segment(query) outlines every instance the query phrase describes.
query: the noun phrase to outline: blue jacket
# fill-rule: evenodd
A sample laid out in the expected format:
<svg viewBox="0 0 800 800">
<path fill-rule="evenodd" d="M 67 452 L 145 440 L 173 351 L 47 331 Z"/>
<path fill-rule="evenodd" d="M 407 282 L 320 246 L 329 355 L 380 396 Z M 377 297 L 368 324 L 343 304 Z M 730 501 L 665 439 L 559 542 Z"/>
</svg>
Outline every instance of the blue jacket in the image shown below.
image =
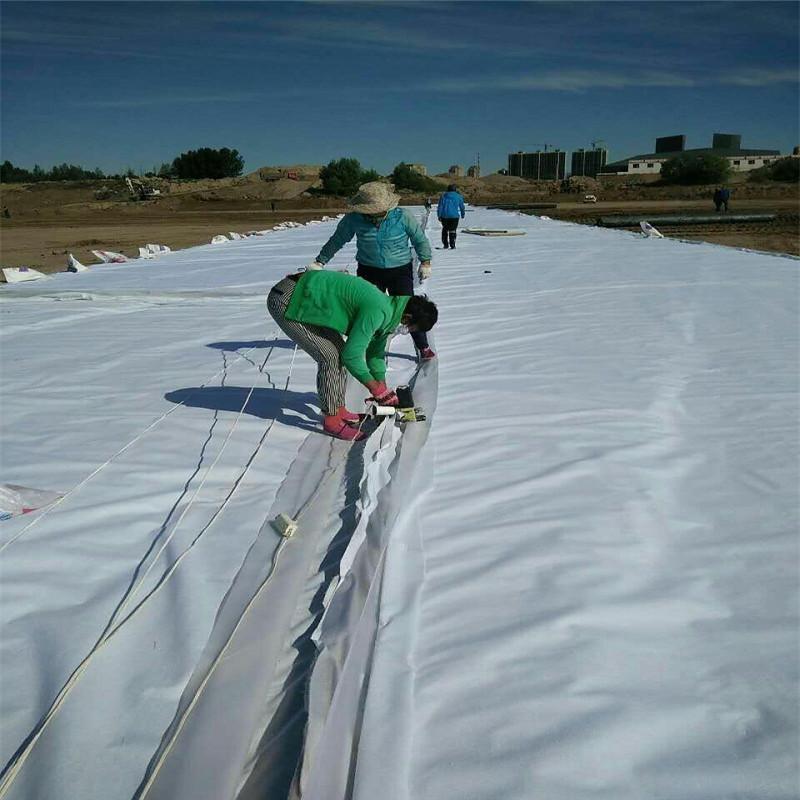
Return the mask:
<svg viewBox="0 0 800 800">
<path fill-rule="evenodd" d="M 463 197 L 457 191 L 447 191 L 440 197 L 437 208 L 437 217 L 450 219 L 459 217 L 465 218 L 465 207 Z"/>
<path fill-rule="evenodd" d="M 350 212 L 341 219 L 334 233 L 321 249 L 316 260 L 325 265 L 342 246 L 356 236 L 357 240 L 357 262 L 366 266 L 382 268 L 396 268 L 409 263 L 412 259 L 409 244 L 409 238 L 421 262 L 431 259 L 431 248 L 427 237 L 414 217 L 407 209 L 398 207 L 391 210 L 378 226 L 359 212 Z"/>
</svg>

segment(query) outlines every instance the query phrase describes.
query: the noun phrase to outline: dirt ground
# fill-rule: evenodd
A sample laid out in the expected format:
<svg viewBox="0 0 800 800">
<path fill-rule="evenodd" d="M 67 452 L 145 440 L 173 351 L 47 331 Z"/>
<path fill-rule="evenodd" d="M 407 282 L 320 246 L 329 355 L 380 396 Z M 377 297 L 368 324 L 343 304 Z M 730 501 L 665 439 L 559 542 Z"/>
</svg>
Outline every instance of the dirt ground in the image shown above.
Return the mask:
<svg viewBox="0 0 800 800">
<path fill-rule="evenodd" d="M 0 263 L 4 266 L 29 266 L 46 273 L 62 271 L 66 268 L 67 253 L 71 253 L 82 263 L 90 265 L 98 261 L 91 250 L 111 250 L 133 257 L 138 257 L 138 248 L 149 243 L 166 245 L 175 250 L 208 243 L 215 234 L 240 233 L 269 228 L 283 221 L 303 222 L 338 213 L 335 209 L 305 210 L 278 212 L 259 210 L 220 210 L 210 212 L 170 212 L 162 216 L 153 214 L 145 217 L 120 218 L 110 214 L 101 219 L 40 219 L 28 221 L 2 220 L 0 227 Z"/>
<path fill-rule="evenodd" d="M 664 237 L 695 241 L 705 241 L 733 247 L 796 255 L 800 257 L 800 209 L 797 199 L 780 198 L 776 199 L 742 199 L 731 205 L 730 214 L 776 214 L 776 220 L 769 222 L 741 223 L 720 222 L 716 224 L 667 226 L 657 226 Z M 652 201 L 610 201 L 587 205 L 580 203 L 559 203 L 557 208 L 538 212 L 559 219 L 594 225 L 600 216 L 631 214 L 644 218 L 664 214 L 715 215 L 714 205 L 707 201 L 687 200 L 656 200 Z"/>
<path fill-rule="evenodd" d="M 215 234 L 265 229 L 284 221 L 304 222 L 345 211 L 345 199 L 318 196 L 314 190 L 319 184 L 313 166 L 300 168 L 299 179 L 275 178 L 274 168 L 264 168 L 241 178 L 198 182 L 150 181 L 162 194 L 145 200 L 132 199 L 123 181 L 22 184 L 0 185 L 0 266 L 28 266 L 48 273 L 64 270 L 68 252 L 87 265 L 97 262 L 90 250 L 112 250 L 136 257 L 139 247 L 151 243 L 168 245 L 172 250 L 208 243 Z M 595 224 L 598 216 L 619 213 L 643 215 L 684 212 L 695 214 L 713 213 L 709 187 L 665 187 L 634 184 L 592 187 L 601 201 L 590 205 L 581 203 L 582 193 L 563 193 L 557 183 L 542 182 L 537 184 L 509 176 L 492 175 L 479 179 L 460 179 L 456 181 L 470 203 L 481 205 L 542 202 L 557 203 L 556 208 L 535 212 L 584 224 Z M 731 213 L 777 213 L 777 221 L 768 223 L 670 227 L 661 230 L 667 236 L 716 242 L 724 245 L 800 255 L 800 193 L 797 186 L 782 184 L 742 184 L 734 187 Z M 407 194 L 402 204 L 420 204 L 425 196 Z"/>
</svg>

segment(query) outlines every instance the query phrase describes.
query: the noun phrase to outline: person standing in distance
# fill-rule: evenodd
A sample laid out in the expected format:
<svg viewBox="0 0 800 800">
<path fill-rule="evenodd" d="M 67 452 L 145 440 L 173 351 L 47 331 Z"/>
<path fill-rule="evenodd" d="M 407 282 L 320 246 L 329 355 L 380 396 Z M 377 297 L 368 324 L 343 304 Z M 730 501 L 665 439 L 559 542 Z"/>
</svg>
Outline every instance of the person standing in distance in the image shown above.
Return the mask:
<svg viewBox="0 0 800 800">
<path fill-rule="evenodd" d="M 464 219 L 465 215 L 465 206 L 463 197 L 457 190 L 455 184 L 451 184 L 438 200 L 437 215 L 442 227 L 442 241 L 444 249 L 455 249 L 456 244 L 456 231 L 458 226 L 459 218 Z"/>
<path fill-rule="evenodd" d="M 323 246 L 309 269 L 321 269 L 348 242 L 355 236 L 357 241 L 357 275 L 393 297 L 413 295 L 414 278 L 409 243 L 414 247 L 420 263 L 418 274 L 420 282 L 431 276 L 431 247 L 426 235 L 412 214 L 406 209 L 398 207 L 399 197 L 391 184 L 379 181 L 364 183 L 347 203 L 351 210 L 340 221 L 334 233 Z M 435 357 L 424 330 L 410 332 L 420 360 L 427 361 Z"/>
</svg>

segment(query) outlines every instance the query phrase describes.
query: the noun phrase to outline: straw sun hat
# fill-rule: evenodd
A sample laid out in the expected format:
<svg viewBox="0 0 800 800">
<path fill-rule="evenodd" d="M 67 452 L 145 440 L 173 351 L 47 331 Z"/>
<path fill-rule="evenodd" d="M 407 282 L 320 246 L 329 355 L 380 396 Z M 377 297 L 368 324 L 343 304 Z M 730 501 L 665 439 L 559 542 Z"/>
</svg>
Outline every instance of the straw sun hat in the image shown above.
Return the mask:
<svg viewBox="0 0 800 800">
<path fill-rule="evenodd" d="M 350 210 L 369 215 L 385 213 L 397 206 L 400 198 L 394 191 L 393 185 L 383 182 L 376 181 L 362 184 L 356 193 L 348 202 Z"/>
</svg>

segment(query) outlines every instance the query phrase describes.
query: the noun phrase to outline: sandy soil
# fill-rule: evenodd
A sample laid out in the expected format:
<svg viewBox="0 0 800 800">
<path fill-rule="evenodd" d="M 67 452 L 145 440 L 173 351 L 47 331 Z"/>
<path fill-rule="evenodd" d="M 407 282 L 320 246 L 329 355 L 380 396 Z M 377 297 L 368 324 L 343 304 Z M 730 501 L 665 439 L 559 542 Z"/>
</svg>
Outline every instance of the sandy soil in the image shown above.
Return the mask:
<svg viewBox="0 0 800 800">
<path fill-rule="evenodd" d="M 138 248 L 149 243 L 166 245 L 174 250 L 209 243 L 213 235 L 265 229 L 284 221 L 304 222 L 339 213 L 334 209 L 267 212 L 261 210 L 217 210 L 213 212 L 170 212 L 164 216 L 150 215 L 144 218 L 106 218 L 98 220 L 69 220 L 44 219 L 33 221 L 2 220 L 0 227 L 0 262 L 4 266 L 30 266 L 44 272 L 57 272 L 65 269 L 69 252 L 84 264 L 98 263 L 91 250 L 112 250 L 133 257 L 138 256 Z"/>
<path fill-rule="evenodd" d="M 730 214 L 759 214 L 774 213 L 778 218 L 772 222 L 742 223 L 725 223 L 702 225 L 664 226 L 658 228 L 665 236 L 693 241 L 706 241 L 728 246 L 796 255 L 800 256 L 800 210 L 797 200 L 789 198 L 767 199 L 743 199 L 731 205 Z M 713 204 L 703 200 L 667 200 L 645 201 L 607 201 L 589 205 L 576 202 L 558 203 L 558 208 L 539 212 L 555 218 L 593 225 L 601 215 L 632 214 L 646 219 L 648 215 L 687 213 L 693 215 L 715 215 Z"/>
<path fill-rule="evenodd" d="M 242 178 L 195 182 L 152 182 L 163 192 L 158 198 L 142 201 L 131 199 L 123 182 L 104 181 L 0 186 L 0 200 L 10 216 L 0 216 L 0 266 L 29 266 L 46 272 L 63 271 L 70 252 L 83 263 L 97 263 L 90 250 L 108 249 L 136 257 L 139 247 L 152 242 L 178 249 L 208 243 L 214 234 L 265 229 L 283 221 L 306 221 L 345 211 L 344 198 L 315 197 L 313 167 L 298 180 L 265 178 L 273 168 L 265 168 Z M 540 213 L 585 224 L 595 224 L 598 216 L 617 213 L 649 215 L 684 211 L 697 214 L 714 212 L 707 187 L 602 187 L 598 204 L 582 204 L 580 195 L 559 193 L 557 184 L 537 184 L 505 176 L 487 176 L 480 179 L 464 179 L 457 181 L 470 202 L 477 204 L 555 202 L 558 207 Z M 731 212 L 774 212 L 780 217 L 773 223 L 665 228 L 664 235 L 715 242 L 726 245 L 800 255 L 800 197 L 796 185 L 743 185 L 735 188 Z M 403 204 L 421 204 L 423 196 L 407 195 Z"/>
</svg>

